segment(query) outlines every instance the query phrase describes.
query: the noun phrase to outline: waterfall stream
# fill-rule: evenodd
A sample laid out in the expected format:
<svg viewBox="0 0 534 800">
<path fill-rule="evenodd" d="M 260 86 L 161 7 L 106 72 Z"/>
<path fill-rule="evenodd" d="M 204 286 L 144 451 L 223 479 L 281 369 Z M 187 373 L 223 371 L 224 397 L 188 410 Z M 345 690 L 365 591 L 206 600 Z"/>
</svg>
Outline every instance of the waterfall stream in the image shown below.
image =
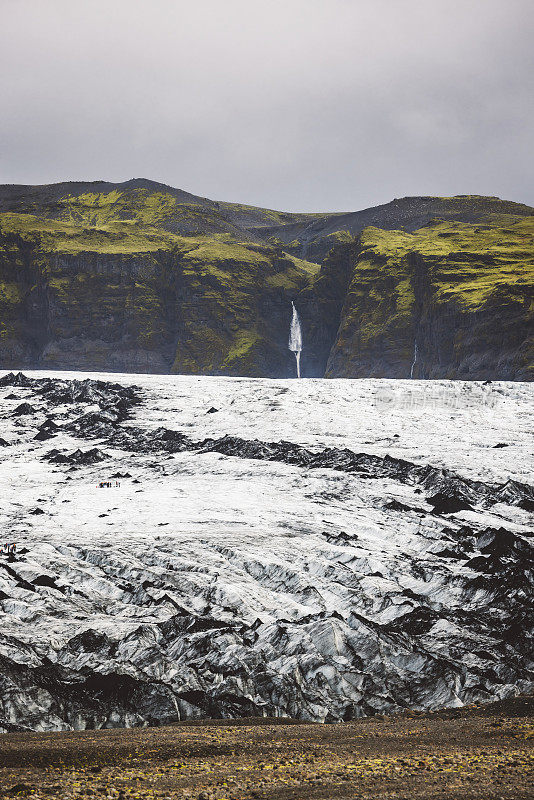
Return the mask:
<svg viewBox="0 0 534 800">
<path fill-rule="evenodd" d="M 417 342 L 414 342 L 414 358 L 413 362 L 411 366 L 410 375 L 410 379 L 414 378 L 413 377 L 413 373 L 417 360 L 418 349 L 417 346 Z"/>
<path fill-rule="evenodd" d="M 299 316 L 293 302 L 292 303 L 292 307 L 293 313 L 291 322 L 288 347 L 290 351 L 294 352 L 296 361 L 297 378 L 300 378 L 300 356 L 302 349 L 302 334 Z"/>
</svg>

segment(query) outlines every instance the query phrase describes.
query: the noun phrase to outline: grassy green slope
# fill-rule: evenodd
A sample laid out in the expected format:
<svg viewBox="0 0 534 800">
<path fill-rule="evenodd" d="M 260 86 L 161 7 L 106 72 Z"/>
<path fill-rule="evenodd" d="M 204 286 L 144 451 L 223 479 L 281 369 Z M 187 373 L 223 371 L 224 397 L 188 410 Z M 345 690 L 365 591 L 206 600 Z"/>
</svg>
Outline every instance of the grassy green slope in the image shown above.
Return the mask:
<svg viewBox="0 0 534 800">
<path fill-rule="evenodd" d="M 385 204 L 351 213 L 316 215 L 314 219 L 295 220 L 282 225 L 277 225 L 256 230 L 268 241 L 275 241 L 290 252 L 320 264 L 331 248 L 339 242 L 347 242 L 349 238 L 360 233 L 366 227 L 372 226 L 387 230 L 402 229 L 410 232 L 419 229 L 435 218 L 472 223 L 483 222 L 496 215 L 530 216 L 534 211 L 532 207 L 492 197 L 460 195 L 453 197 L 408 197 L 397 199 Z"/>
<path fill-rule="evenodd" d="M 248 234 L 223 218 L 213 204 L 181 203 L 170 193 L 138 187 L 122 192 L 117 190 L 32 199 L 27 204 L 32 213 L 25 213 L 19 197 L 16 211 L 0 213 L 0 358 L 5 366 L 36 362 L 46 366 L 129 369 L 232 374 L 279 374 L 290 369 L 291 361 L 282 334 L 292 299 L 318 267 L 251 239 Z"/>
<path fill-rule="evenodd" d="M 534 306 L 534 216 L 489 215 L 484 223 L 473 224 L 438 220 L 412 233 L 367 228 L 361 233 L 340 316 L 340 326 L 328 361 L 327 374 L 331 376 L 392 375 L 403 377 L 409 376 L 416 341 L 419 349 L 415 375 L 421 377 L 449 377 L 486 378 L 499 371 L 502 377 L 528 378 L 534 362 L 530 336 Z"/>
<path fill-rule="evenodd" d="M 254 229 L 275 224 L 280 226 L 314 220 L 315 215 L 290 213 L 231 203 L 217 202 L 145 179 L 136 179 L 119 184 L 103 182 L 81 183 L 77 182 L 39 186 L 0 186 L 0 212 L 27 213 L 41 218 L 59 220 L 81 226 L 101 228 L 119 222 L 147 226 L 153 226 L 179 234 L 192 235 L 219 233 L 228 233 L 240 240 L 263 242 L 265 237 L 254 234 Z"/>
<path fill-rule="evenodd" d="M 420 345 L 417 375 L 477 377 L 498 371 L 502 377 L 527 377 L 532 359 L 527 340 L 533 265 L 532 208 L 487 197 L 407 198 L 352 214 L 293 214 L 231 203 L 220 203 L 140 178 L 120 184 L 77 183 L 30 187 L 0 186 L 0 366 L 20 365 L 280 376 L 292 373 L 293 363 L 286 344 L 291 301 L 298 294 L 305 339 L 304 372 L 310 375 L 408 375 L 416 339 Z"/>
</svg>

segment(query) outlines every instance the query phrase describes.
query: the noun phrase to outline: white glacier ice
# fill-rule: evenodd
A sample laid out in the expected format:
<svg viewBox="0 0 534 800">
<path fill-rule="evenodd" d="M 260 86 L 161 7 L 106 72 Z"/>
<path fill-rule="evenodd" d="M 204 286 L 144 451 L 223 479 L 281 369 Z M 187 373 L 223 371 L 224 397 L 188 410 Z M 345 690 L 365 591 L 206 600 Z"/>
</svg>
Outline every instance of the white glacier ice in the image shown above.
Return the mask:
<svg viewBox="0 0 534 800">
<path fill-rule="evenodd" d="M 441 514 L 433 510 L 427 485 L 399 477 L 308 466 L 211 451 L 208 446 L 187 450 L 129 448 L 102 433 L 88 438 L 65 426 L 79 416 L 109 410 L 102 401 L 50 401 L 33 386 L 0 387 L 1 438 L 8 444 L 0 449 L 0 539 L 18 544 L 16 556 L 0 555 L 0 728 L 58 729 L 141 724 L 193 716 L 285 715 L 325 721 L 409 707 L 428 708 L 494 698 L 533 687 L 526 626 L 531 513 L 514 502 L 517 487 L 530 482 L 533 390 L 530 384 L 359 380 L 272 380 L 196 377 L 27 372 L 28 377 L 83 381 L 89 377 L 138 388 L 140 401 L 114 429 L 144 430 L 147 442 L 168 441 L 161 428 L 180 431 L 199 443 L 228 435 L 252 442 L 290 442 L 316 452 L 346 450 L 452 472 L 476 486 L 503 485 L 499 501 Z M 43 458 L 53 450 L 62 456 L 95 448 L 103 460 L 84 464 Z M 37 432 L 49 418 L 58 426 L 50 439 L 34 439 Z M 36 413 L 13 415 L 23 401 L 32 404 Z M 117 475 L 120 486 L 98 489 L 98 483 Z"/>
</svg>

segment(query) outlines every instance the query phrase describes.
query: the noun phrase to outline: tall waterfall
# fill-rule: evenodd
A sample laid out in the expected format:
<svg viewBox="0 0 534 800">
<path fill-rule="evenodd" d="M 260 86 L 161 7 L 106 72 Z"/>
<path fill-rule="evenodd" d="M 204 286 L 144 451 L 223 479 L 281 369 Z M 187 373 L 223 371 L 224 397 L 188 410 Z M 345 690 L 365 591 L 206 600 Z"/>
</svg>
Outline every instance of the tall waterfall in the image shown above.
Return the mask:
<svg viewBox="0 0 534 800">
<path fill-rule="evenodd" d="M 293 302 L 292 303 L 293 314 L 290 327 L 289 342 L 288 347 L 290 351 L 294 352 L 296 360 L 297 377 L 300 378 L 300 356 L 302 349 L 302 334 L 299 316 Z"/>
<path fill-rule="evenodd" d="M 417 360 L 418 350 L 417 346 L 417 342 L 414 342 L 414 357 L 410 372 L 410 379 L 414 378 L 413 377 L 413 373 Z"/>
</svg>

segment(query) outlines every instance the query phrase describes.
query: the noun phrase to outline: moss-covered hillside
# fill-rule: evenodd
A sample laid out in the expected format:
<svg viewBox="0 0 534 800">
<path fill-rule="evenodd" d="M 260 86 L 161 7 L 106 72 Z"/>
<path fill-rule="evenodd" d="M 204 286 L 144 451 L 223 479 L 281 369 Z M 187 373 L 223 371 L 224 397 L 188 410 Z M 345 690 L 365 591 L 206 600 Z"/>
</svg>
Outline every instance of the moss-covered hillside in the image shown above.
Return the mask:
<svg viewBox="0 0 534 800">
<path fill-rule="evenodd" d="M 0 367 L 34 366 L 68 368 L 277 376 L 291 374 L 293 359 L 286 346 L 286 333 L 290 317 L 290 302 L 318 268 L 254 239 L 219 216 L 212 204 L 181 203 L 170 193 L 139 186 L 129 191 L 84 192 L 57 197 L 27 197 L 27 212 L 19 197 L 17 210 L 0 213 Z"/>
<path fill-rule="evenodd" d="M 305 306 L 325 304 L 324 319 L 332 318 L 332 286 L 337 293 L 338 327 L 331 342 L 327 342 L 326 375 L 330 377 L 414 377 L 531 379 L 534 362 L 533 320 L 534 302 L 534 216 L 488 215 L 484 223 L 473 224 L 453 221 L 436 220 L 412 233 L 367 227 L 350 245 L 341 246 L 331 253 L 313 286 L 301 294 Z M 321 338 L 311 323 L 310 337 Z M 321 319 L 319 306 L 314 316 Z"/>
<path fill-rule="evenodd" d="M 284 247 L 287 251 L 320 264 L 333 246 L 358 234 L 366 227 L 372 226 L 387 230 L 398 230 L 415 231 L 434 219 L 453 220 L 472 223 L 483 222 L 496 215 L 530 216 L 534 210 L 530 206 L 493 197 L 460 195 L 452 197 L 404 197 L 385 204 L 355 212 L 318 215 L 311 219 L 307 218 L 288 220 L 284 225 L 264 226 L 260 229 L 263 237 Z"/>
<path fill-rule="evenodd" d="M 118 184 L 100 181 L 92 182 L 72 182 L 38 186 L 0 185 L 0 212 L 27 213 L 43 219 L 60 221 L 78 226 L 103 229 L 120 224 L 142 227 L 155 227 L 175 234 L 192 235 L 227 233 L 239 240 L 263 241 L 267 238 L 261 234 L 264 228 L 277 227 L 283 228 L 287 225 L 307 225 L 319 215 L 289 213 L 237 204 L 214 201 L 159 183 L 143 179 L 134 179 Z"/>
<path fill-rule="evenodd" d="M 142 178 L 119 184 L 102 182 L 0 187 L 0 368 L 39 367 L 284 377 L 294 374 L 294 358 L 286 348 L 292 301 L 296 298 L 304 330 L 303 375 L 319 376 L 408 376 L 418 346 L 414 376 L 529 378 L 532 359 L 528 338 L 533 265 L 533 208 L 492 198 L 407 198 L 352 214 L 295 214 L 210 200 Z"/>
</svg>

